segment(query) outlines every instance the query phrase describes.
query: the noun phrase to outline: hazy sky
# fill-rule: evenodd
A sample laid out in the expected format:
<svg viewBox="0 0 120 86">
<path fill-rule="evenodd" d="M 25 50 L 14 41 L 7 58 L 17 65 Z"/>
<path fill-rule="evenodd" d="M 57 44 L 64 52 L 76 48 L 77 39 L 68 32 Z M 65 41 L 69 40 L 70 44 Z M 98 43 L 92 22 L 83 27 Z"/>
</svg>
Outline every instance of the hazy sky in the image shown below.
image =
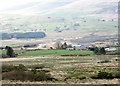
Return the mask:
<svg viewBox="0 0 120 86">
<path fill-rule="evenodd" d="M 43 1 L 48 2 L 51 0 L 0 0 L 0 10 L 3 10 L 7 8 L 15 6 L 20 5 L 31 2 L 39 2 L 37 1 L 41 2 L 45 2 Z"/>
<path fill-rule="evenodd" d="M 4 9 L 10 7 L 17 5 L 24 4 L 22 3 L 35 2 L 45 2 L 56 1 L 54 0 L 0 0 L 0 9 Z M 118 0 L 89 0 L 90 1 L 120 1 Z M 66 1 L 70 1 L 68 0 L 63 0 Z M 86 1 L 88 1 L 88 0 L 83 0 Z M 80 0 L 82 1 L 84 1 L 82 0 Z"/>
<path fill-rule="evenodd" d="M 31 2 L 38 2 L 45 3 L 50 2 L 54 1 L 52 2 L 57 1 L 71 1 L 69 0 L 0 0 L 0 10 L 4 10 L 8 8 L 20 5 L 25 4 Z M 99 1 L 120 1 L 118 0 L 79 0 L 80 1 L 84 1 L 88 2 L 88 3 L 92 1 L 96 2 Z M 77 1 L 78 0 L 73 0 L 73 1 Z"/>
</svg>

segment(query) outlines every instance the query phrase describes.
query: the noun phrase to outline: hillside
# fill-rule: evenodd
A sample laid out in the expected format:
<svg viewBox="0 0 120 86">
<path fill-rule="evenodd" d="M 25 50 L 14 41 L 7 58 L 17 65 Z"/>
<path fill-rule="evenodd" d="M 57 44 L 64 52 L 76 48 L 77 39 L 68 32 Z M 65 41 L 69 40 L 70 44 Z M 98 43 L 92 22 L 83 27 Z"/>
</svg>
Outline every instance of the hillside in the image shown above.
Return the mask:
<svg viewBox="0 0 120 86">
<path fill-rule="evenodd" d="M 87 0 L 69 0 L 65 1 L 65 0 L 60 1 L 56 0 L 52 0 L 47 2 L 46 1 L 40 2 L 39 1 L 35 2 L 35 1 L 12 7 L 8 9 L 6 9 L 0 12 L 0 28 L 2 28 L 0 31 L 1 32 L 5 33 L 32 32 L 43 32 L 46 34 L 45 41 L 46 39 L 57 40 L 61 39 L 64 40 L 69 40 L 73 39 L 78 40 L 79 38 L 86 37 L 90 36 L 95 34 L 95 36 L 110 36 L 119 34 L 117 32 L 118 28 L 117 9 L 118 8 L 117 3 L 118 0 L 111 1 L 105 0 L 100 1 L 96 0 L 90 1 L 90 2 Z M 104 37 L 101 39 L 103 40 Z M 86 2 L 88 2 L 90 3 L 86 3 Z M 113 33 L 114 30 L 114 35 Z"/>
</svg>

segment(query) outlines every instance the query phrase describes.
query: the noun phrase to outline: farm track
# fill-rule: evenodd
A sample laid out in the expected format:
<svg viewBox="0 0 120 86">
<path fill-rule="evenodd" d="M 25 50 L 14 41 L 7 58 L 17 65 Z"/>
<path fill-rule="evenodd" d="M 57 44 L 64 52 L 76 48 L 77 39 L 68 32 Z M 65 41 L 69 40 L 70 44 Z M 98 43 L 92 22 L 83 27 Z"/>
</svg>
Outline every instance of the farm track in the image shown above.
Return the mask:
<svg viewBox="0 0 120 86">
<path fill-rule="evenodd" d="M 77 57 L 82 57 L 83 58 L 89 57 L 89 60 L 91 57 L 92 59 L 96 57 L 94 56 L 67 56 L 53 55 L 47 55 L 45 56 L 31 56 L 27 57 L 29 56 L 24 57 L 26 56 L 22 57 L 23 56 L 12 58 L 0 58 L 1 63 L 2 62 L 13 61 L 18 61 L 27 60 L 38 59 L 42 58 L 40 59 L 45 58 L 55 58 L 60 57 L 58 58 L 62 58 L 66 59 L 64 58 L 69 59 L 67 58 L 71 59 L 75 59 Z M 108 56 L 112 56 L 112 55 L 105 55 Z M 113 57 L 114 56 L 116 55 L 113 55 Z M 118 56 L 116 56 L 116 57 L 117 57 Z M 87 58 L 87 59 L 88 59 L 88 58 Z"/>
<path fill-rule="evenodd" d="M 37 57 L 33 56 L 31 57 L 22 57 L 18 58 L 20 57 L 14 58 L 3 58 L 1 59 L 0 57 L 0 61 L 4 62 L 9 61 L 16 61 L 25 60 L 29 60 L 41 58 L 49 58 L 47 56 L 43 57 L 45 56 L 35 56 Z"/>
</svg>

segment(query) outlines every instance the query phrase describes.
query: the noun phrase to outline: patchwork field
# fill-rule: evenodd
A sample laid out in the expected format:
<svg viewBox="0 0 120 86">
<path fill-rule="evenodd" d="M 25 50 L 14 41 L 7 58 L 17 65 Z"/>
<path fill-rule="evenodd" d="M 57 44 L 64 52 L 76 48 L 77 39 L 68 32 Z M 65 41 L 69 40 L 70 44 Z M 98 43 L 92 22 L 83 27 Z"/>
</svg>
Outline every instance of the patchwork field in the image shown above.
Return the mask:
<svg viewBox="0 0 120 86">
<path fill-rule="evenodd" d="M 94 0 L 90 0 L 94 2 L 89 2 L 89 0 L 42 0 L 38 1 L 38 0 L 32 1 L 34 0 L 22 1 L 23 3 L 16 2 L 15 6 L 7 6 L 10 8 L 6 8 L 7 4 L 5 1 L 5 9 L 1 8 L 2 12 L 0 12 L 0 33 L 5 35 L 0 36 L 4 39 L 0 41 L 2 42 L 1 49 L 2 51 L 0 59 L 2 63 L 2 67 L 0 71 L 2 71 L 2 83 L 5 84 L 17 85 L 20 84 L 62 84 L 66 86 L 66 84 L 91 84 L 91 86 L 94 84 L 120 84 L 120 69 L 118 65 L 120 60 L 118 55 L 120 55 L 120 48 L 115 51 L 109 51 L 105 52 L 105 50 L 101 47 L 106 47 L 106 46 L 111 48 L 119 45 L 118 40 L 118 27 L 119 29 L 118 20 L 118 5 L 117 0 L 113 0 L 109 2 L 109 0 Z M 98 47 L 98 44 L 100 49 L 93 48 L 94 52 L 92 51 L 80 49 L 80 50 L 53 50 L 55 49 L 61 49 L 60 46 L 64 49 L 66 49 L 69 44 L 71 45 L 83 45 L 83 47 L 88 45 Z M 6 56 L 6 50 L 4 50 L 4 46 L 9 46 L 13 48 L 14 52 L 12 54 L 12 50 L 6 48 L 8 52 Z M 14 2 L 7 0 L 8 3 L 14 3 Z M 31 48 L 31 45 L 36 45 L 36 46 Z M 36 33 L 32 35 L 27 33 L 32 33 Z M 24 47 L 27 45 L 29 48 Z M 20 3 L 17 6 L 16 3 Z M 60 44 L 56 42 L 61 42 Z M 58 45 L 58 48 L 56 46 L 54 45 Z M 11 5 L 13 4 L 8 4 Z"/>
<path fill-rule="evenodd" d="M 22 57 L 12 58 L 15 60 L 8 60 L 4 61 L 3 59 L 0 60 L 3 60 L 3 65 L 17 65 L 22 64 L 28 68 L 30 70 L 31 68 L 38 67 L 43 67 L 39 70 L 49 71 L 49 75 L 50 73 L 52 77 L 56 79 L 55 80 L 49 81 L 32 81 L 8 80 L 3 80 L 3 84 L 11 84 L 15 83 L 22 84 L 40 84 L 45 83 L 43 84 L 50 83 L 67 83 L 90 84 L 118 84 L 119 82 L 118 83 L 119 78 L 118 77 L 120 76 L 119 73 L 120 69 L 118 67 L 118 61 L 115 59 L 118 59 L 118 56 L 104 55 L 100 55 L 82 56 L 69 56 L 51 55 L 46 55 L 44 56 L 29 56 L 25 57 L 21 56 Z M 100 71 L 112 74 L 112 76 L 116 76 L 116 78 L 109 79 L 104 79 L 95 78 Z M 107 61 L 109 62 L 104 62 Z M 103 75 L 104 77 L 104 74 Z"/>
</svg>

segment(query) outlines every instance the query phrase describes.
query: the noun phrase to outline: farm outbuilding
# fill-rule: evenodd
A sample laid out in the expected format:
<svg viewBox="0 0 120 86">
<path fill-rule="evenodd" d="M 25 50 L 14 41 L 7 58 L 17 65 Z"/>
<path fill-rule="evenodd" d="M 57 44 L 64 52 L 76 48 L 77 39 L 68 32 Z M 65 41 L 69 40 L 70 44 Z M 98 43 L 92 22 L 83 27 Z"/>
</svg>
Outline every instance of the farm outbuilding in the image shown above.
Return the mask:
<svg viewBox="0 0 120 86">
<path fill-rule="evenodd" d="M 89 46 L 85 45 L 72 45 L 72 48 L 74 48 L 74 50 L 87 50 Z"/>
<path fill-rule="evenodd" d="M 105 48 L 105 50 L 109 52 L 114 51 L 118 50 L 116 49 L 118 48 L 112 47 L 108 48 Z"/>
</svg>

